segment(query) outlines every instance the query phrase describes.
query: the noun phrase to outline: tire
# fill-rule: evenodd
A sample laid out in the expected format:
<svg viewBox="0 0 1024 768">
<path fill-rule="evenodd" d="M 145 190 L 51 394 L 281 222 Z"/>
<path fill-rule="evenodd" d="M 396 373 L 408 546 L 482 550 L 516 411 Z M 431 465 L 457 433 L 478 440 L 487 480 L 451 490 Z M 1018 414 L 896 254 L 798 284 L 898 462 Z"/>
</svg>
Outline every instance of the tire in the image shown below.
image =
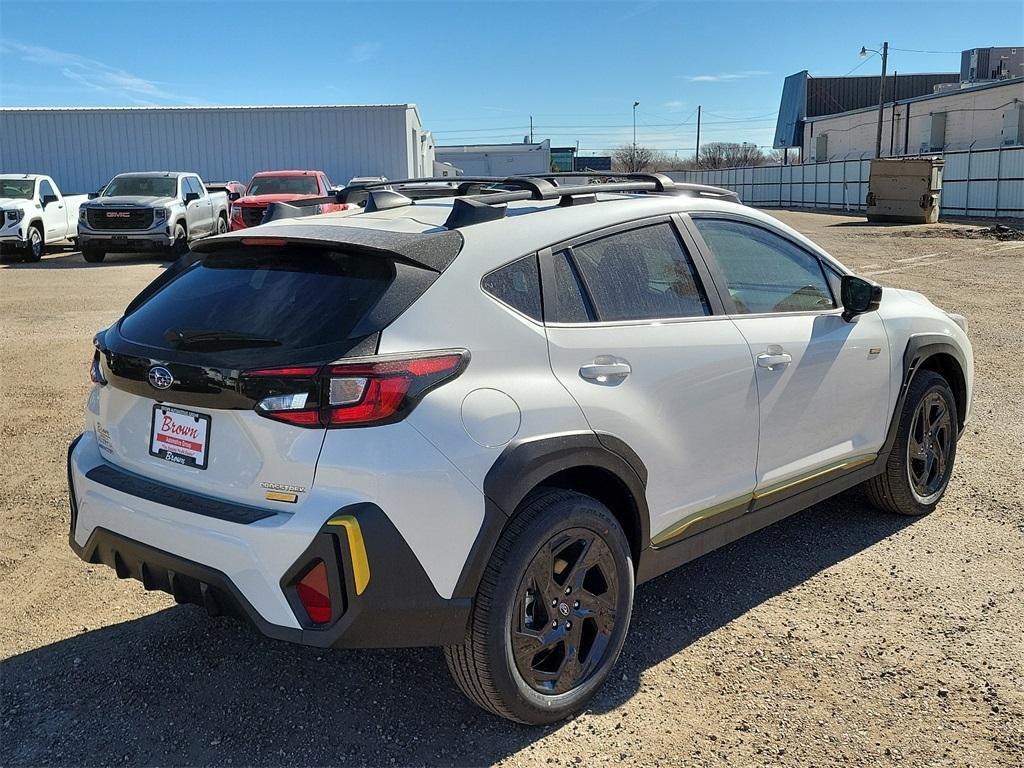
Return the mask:
<svg viewBox="0 0 1024 768">
<path fill-rule="evenodd" d="M 911 382 L 901 414 L 896 438 L 884 472 L 864 483 L 863 488 L 870 502 L 883 511 L 918 517 L 932 511 L 945 493 L 955 462 L 959 424 L 955 399 L 946 378 L 935 372 L 923 369 Z"/>
<path fill-rule="evenodd" d="M 619 523 L 605 506 L 593 498 L 570 491 L 542 488 L 526 499 L 501 535 L 481 580 L 464 642 L 444 649 L 449 670 L 461 691 L 478 706 L 499 716 L 533 726 L 557 722 L 581 710 L 603 684 L 619 656 L 628 629 L 634 590 L 634 572 L 628 543 Z"/>
<path fill-rule="evenodd" d="M 33 224 L 29 227 L 28 236 L 28 245 L 25 251 L 25 261 L 33 262 L 37 262 L 42 258 L 45 248 L 45 242 L 42 230 L 38 225 Z"/>
<path fill-rule="evenodd" d="M 173 239 L 171 244 L 167 250 L 168 258 L 173 260 L 178 258 L 188 251 L 188 245 L 187 234 L 184 226 L 180 222 L 175 225 L 173 232 Z"/>
<path fill-rule="evenodd" d="M 83 257 L 86 262 L 93 263 L 98 263 L 103 261 L 107 255 L 105 251 L 89 248 L 85 248 L 82 252 Z"/>
<path fill-rule="evenodd" d="M 228 223 L 225 217 L 218 217 L 218 221 L 216 235 L 224 234 L 228 232 Z"/>
</svg>

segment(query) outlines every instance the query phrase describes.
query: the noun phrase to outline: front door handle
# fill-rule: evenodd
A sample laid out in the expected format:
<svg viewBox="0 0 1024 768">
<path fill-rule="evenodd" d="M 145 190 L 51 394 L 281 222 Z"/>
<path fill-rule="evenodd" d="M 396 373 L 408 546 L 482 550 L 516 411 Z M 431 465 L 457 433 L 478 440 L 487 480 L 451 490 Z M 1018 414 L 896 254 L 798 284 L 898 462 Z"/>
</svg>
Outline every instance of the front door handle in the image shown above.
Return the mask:
<svg viewBox="0 0 1024 768">
<path fill-rule="evenodd" d="M 783 351 L 781 346 L 775 345 L 769 345 L 768 350 L 764 353 L 757 356 L 757 365 L 772 371 L 776 367 L 783 367 L 789 365 L 792 361 L 792 355 Z"/>
<path fill-rule="evenodd" d="M 593 362 L 580 367 L 579 374 L 585 380 L 604 385 L 615 385 L 624 380 L 631 372 L 631 367 L 626 361 L 608 357 L 599 357 Z"/>
</svg>

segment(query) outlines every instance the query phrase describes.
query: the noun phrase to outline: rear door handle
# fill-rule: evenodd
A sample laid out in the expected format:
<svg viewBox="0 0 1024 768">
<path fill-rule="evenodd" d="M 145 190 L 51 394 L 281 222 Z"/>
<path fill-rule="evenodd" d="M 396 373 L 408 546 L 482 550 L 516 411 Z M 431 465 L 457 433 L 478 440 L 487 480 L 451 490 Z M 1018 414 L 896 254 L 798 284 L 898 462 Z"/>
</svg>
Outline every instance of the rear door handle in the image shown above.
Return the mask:
<svg viewBox="0 0 1024 768">
<path fill-rule="evenodd" d="M 781 351 L 781 348 L 775 349 L 770 348 L 768 352 L 759 355 L 756 357 L 758 366 L 772 370 L 776 367 L 782 367 L 792 363 L 792 355 Z"/>
<path fill-rule="evenodd" d="M 617 384 L 624 380 L 631 372 L 631 366 L 625 361 L 612 358 L 599 358 L 593 362 L 581 366 L 579 370 L 580 376 L 584 379 L 598 384 L 611 385 Z M 613 360 L 605 363 L 605 359 Z"/>
</svg>

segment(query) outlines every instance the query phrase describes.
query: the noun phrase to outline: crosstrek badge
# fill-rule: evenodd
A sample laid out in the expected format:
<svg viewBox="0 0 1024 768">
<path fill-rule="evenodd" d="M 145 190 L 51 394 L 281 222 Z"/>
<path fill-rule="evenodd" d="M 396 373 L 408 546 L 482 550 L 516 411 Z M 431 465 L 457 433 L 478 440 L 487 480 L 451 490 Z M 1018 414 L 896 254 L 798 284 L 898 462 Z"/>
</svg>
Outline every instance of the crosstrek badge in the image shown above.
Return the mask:
<svg viewBox="0 0 1024 768">
<path fill-rule="evenodd" d="M 207 415 L 169 406 L 155 405 L 153 411 L 153 419 L 151 433 L 150 454 L 168 462 L 201 469 L 206 469 L 208 458 L 208 446 L 211 418 Z"/>
</svg>

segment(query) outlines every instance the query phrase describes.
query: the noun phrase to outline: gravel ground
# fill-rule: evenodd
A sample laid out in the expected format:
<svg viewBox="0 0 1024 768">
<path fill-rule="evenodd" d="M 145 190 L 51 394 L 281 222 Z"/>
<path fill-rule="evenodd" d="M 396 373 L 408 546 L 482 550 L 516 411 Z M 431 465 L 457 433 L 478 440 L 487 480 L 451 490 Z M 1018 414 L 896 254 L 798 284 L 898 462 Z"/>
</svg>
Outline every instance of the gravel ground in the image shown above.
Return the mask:
<svg viewBox="0 0 1024 768">
<path fill-rule="evenodd" d="M 162 269 L 144 257 L 114 256 L 102 265 L 86 265 L 78 254 L 56 252 L 39 263 L 0 267 L 1 366 L 0 425 L 7 490 L 0 500 L 0 764 L 505 765 L 1024 766 L 1024 525 L 1021 448 L 1024 426 L 1020 293 L 1024 275 L 1024 243 L 962 237 L 963 223 L 923 228 L 867 225 L 857 217 L 782 211 L 778 216 L 818 241 L 851 267 L 888 285 L 919 289 L 942 307 L 969 316 L 977 363 L 974 417 L 961 443 L 956 472 L 943 504 L 929 517 L 911 521 L 874 512 L 855 491 L 828 501 L 639 588 L 632 629 L 620 665 L 589 711 L 558 727 L 530 730 L 478 712 L 455 691 L 437 650 L 326 652 L 264 640 L 229 620 L 211 620 L 202 612 L 77 560 L 67 545 L 65 447 L 81 427 L 91 335 L 117 317 L 130 298 Z"/>
</svg>

